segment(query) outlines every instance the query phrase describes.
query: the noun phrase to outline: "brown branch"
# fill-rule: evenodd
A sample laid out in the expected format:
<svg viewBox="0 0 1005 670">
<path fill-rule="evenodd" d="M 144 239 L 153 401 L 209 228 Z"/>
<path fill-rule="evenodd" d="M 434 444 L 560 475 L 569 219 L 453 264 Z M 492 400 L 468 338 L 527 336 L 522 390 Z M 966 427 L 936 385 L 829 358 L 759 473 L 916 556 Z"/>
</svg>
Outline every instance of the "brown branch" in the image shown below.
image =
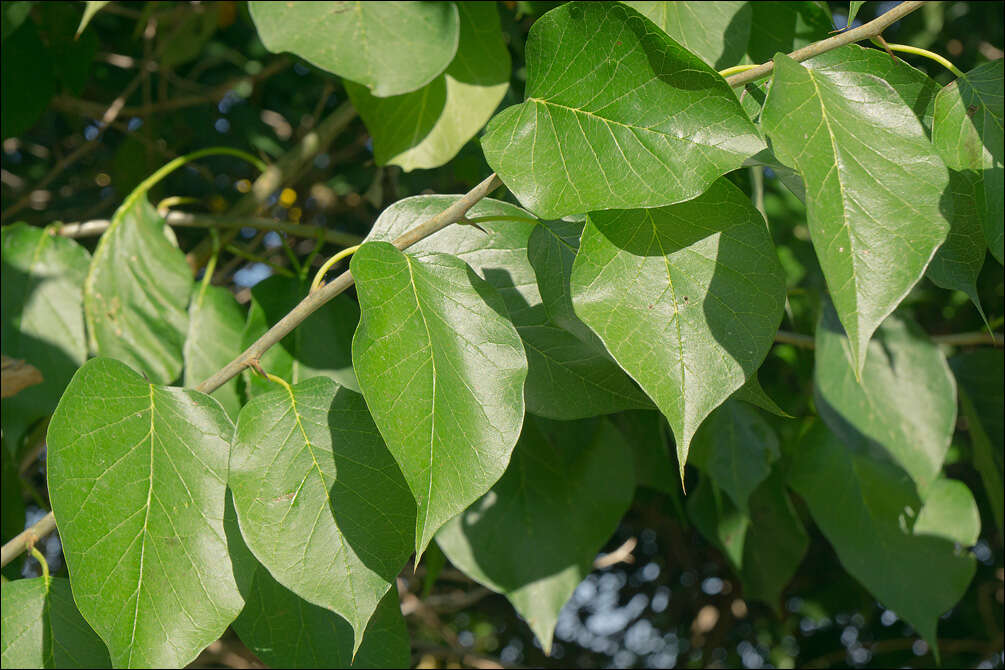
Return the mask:
<svg viewBox="0 0 1005 670">
<path fill-rule="evenodd" d="M 193 227 L 223 229 L 253 228 L 259 230 L 280 232 L 289 235 L 317 240 L 319 236 L 327 242 L 340 246 L 352 246 L 360 243 L 363 238 L 353 234 L 311 225 L 261 218 L 256 218 L 225 215 L 217 215 L 172 211 L 166 215 L 165 220 L 168 225 L 179 227 Z M 100 219 L 85 222 L 65 224 L 55 230 L 54 234 L 75 238 L 100 235 L 111 225 L 109 220 Z"/>
<path fill-rule="evenodd" d="M 921 8 L 926 3 L 919 1 L 908 1 L 899 4 L 875 19 L 858 27 L 798 49 L 789 54 L 790 58 L 800 62 L 834 49 L 850 44 L 878 36 L 888 27 L 905 16 Z M 773 70 L 774 64 L 772 60 L 749 70 L 730 76 L 726 80 L 729 85 L 735 87 L 767 76 Z"/>
<path fill-rule="evenodd" d="M 15 558 L 25 551 L 28 547 L 33 545 L 57 528 L 53 514 L 49 512 L 46 516 L 13 538 L 0 549 L 0 567 L 6 566 Z"/>
<path fill-rule="evenodd" d="M 257 362 L 266 351 L 288 334 L 308 317 L 323 305 L 352 286 L 354 281 L 350 272 L 346 271 L 305 298 L 293 309 L 240 355 L 219 371 L 194 388 L 199 391 L 209 393 L 220 387 L 247 367 Z M 468 210 L 503 183 L 493 174 L 452 205 L 437 215 L 399 236 L 393 243 L 398 249 L 404 249 L 450 225 L 463 219 Z"/>
</svg>

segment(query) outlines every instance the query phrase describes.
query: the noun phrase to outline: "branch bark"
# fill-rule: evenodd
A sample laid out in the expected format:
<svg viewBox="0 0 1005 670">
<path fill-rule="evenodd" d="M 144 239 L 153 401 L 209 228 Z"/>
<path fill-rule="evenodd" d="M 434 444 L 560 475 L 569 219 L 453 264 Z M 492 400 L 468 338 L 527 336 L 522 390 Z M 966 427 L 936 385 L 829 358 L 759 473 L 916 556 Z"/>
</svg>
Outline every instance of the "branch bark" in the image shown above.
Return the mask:
<svg viewBox="0 0 1005 670">
<path fill-rule="evenodd" d="M 311 225 L 269 219 L 228 215 L 214 215 L 176 211 L 166 214 L 165 220 L 168 225 L 179 227 L 195 227 L 225 229 L 253 228 L 258 230 L 273 231 L 308 239 L 320 239 L 339 246 L 352 246 L 362 242 L 362 237 L 353 234 Z M 109 220 L 101 219 L 83 222 L 63 224 L 54 233 L 65 237 L 77 238 L 100 235 L 111 225 Z"/>
<path fill-rule="evenodd" d="M 219 371 L 194 388 L 199 391 L 209 393 L 220 387 L 247 367 L 255 364 L 266 351 L 288 334 L 314 312 L 326 303 L 352 286 L 354 281 L 350 272 L 346 271 L 305 298 L 292 310 L 236 358 Z M 437 215 L 399 236 L 393 243 L 399 249 L 404 249 L 450 225 L 463 219 L 468 210 L 503 183 L 493 174 L 452 205 Z"/>
<path fill-rule="evenodd" d="M 926 3 L 919 1 L 908 1 L 899 4 L 875 19 L 863 25 L 796 50 L 789 54 L 790 58 L 800 62 L 842 46 L 879 36 L 888 27 L 905 16 L 921 8 Z M 767 76 L 773 69 L 774 63 L 770 61 L 755 68 L 730 76 L 726 80 L 729 85 L 735 87 Z"/>
</svg>

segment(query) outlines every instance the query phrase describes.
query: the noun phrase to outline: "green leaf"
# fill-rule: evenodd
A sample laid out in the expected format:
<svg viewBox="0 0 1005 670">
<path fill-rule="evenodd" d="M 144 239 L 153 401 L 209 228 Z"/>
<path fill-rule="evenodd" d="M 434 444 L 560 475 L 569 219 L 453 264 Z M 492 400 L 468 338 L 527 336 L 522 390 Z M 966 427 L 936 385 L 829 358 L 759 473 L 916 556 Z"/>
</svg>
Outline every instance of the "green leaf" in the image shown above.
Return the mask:
<svg viewBox="0 0 1005 670">
<path fill-rule="evenodd" d="M 743 583 L 745 598 L 764 601 L 779 614 L 781 593 L 792 578 L 808 549 L 809 539 L 785 489 L 785 480 L 780 470 L 775 469 L 749 497 L 749 510 L 741 511 L 707 476 L 701 479 L 697 490 L 688 496 L 688 514 L 703 535 L 722 551 Z"/>
<path fill-rule="evenodd" d="M 1005 476 L 1003 472 L 1003 434 L 1005 430 L 1005 393 L 1000 382 L 1005 376 L 1005 358 L 1001 350 L 979 349 L 954 356 L 949 362 L 958 384 L 960 404 L 967 421 L 967 426 L 974 452 L 974 464 L 980 475 L 990 503 L 991 511 L 1001 534 L 1003 527 L 1003 480 Z"/>
<path fill-rule="evenodd" d="M 85 4 L 85 8 L 76 32 L 77 37 L 84 31 L 94 15 L 108 4 L 109 4 L 108 0 L 88 0 Z"/>
<path fill-rule="evenodd" d="M 344 619 L 329 610 L 312 605 L 278 583 L 263 567 L 256 571 L 245 608 L 232 625 L 242 641 L 263 661 L 273 667 L 302 668 L 407 668 L 410 662 L 410 643 L 398 599 L 397 589 L 392 587 L 380 602 L 366 630 L 363 643 L 353 658 L 353 629 Z"/>
<path fill-rule="evenodd" d="M 677 42 L 717 70 L 738 64 L 745 54 L 749 38 L 752 14 L 751 3 L 734 1 L 722 2 L 665 1 L 659 2 L 636 2 L 624 3 L 644 15 Z"/>
<path fill-rule="evenodd" d="M 520 432 L 524 411 L 523 388 L 528 368 L 523 347 L 500 294 L 458 258 L 444 254 L 426 254 L 420 261 L 385 242 L 366 242 L 352 257 L 351 266 L 363 315 L 352 344 L 353 362 L 361 388 L 378 427 L 407 481 L 418 507 L 415 529 L 415 548 L 420 555 L 438 528 L 481 496 L 502 476 Z"/>
<path fill-rule="evenodd" d="M 881 326 L 868 350 L 869 354 L 859 383 L 849 355 L 847 339 L 842 334 L 832 309 L 826 309 L 816 330 L 815 367 L 815 398 L 820 415 L 845 444 L 865 452 L 884 452 L 910 474 L 923 494 L 940 471 L 956 425 L 956 389 L 950 369 L 942 352 L 916 325 L 898 316 L 892 316 Z"/>
<path fill-rule="evenodd" d="M 981 527 L 980 516 L 972 494 L 964 482 L 944 478 L 940 478 L 933 483 L 926 494 L 923 507 L 913 527 L 915 535 L 931 535 L 940 536 L 966 547 L 973 547 L 979 539 Z"/>
<path fill-rule="evenodd" d="M 4 583 L 0 592 L 3 616 L 0 620 L 2 645 L 2 663 L 4 668 L 110 668 L 111 664 L 107 650 L 101 640 L 83 619 L 74 602 L 69 581 L 61 578 L 46 579 L 40 577 Z"/>
<path fill-rule="evenodd" d="M 244 321 L 243 311 L 231 292 L 225 288 L 206 284 L 194 287 L 189 309 L 189 327 L 183 350 L 185 364 L 184 383 L 185 387 L 194 387 L 223 367 L 240 354 Z M 210 394 L 219 401 L 232 420 L 236 420 L 241 407 L 241 400 L 236 377 Z"/>
<path fill-rule="evenodd" d="M 828 37 L 833 27 L 832 21 L 825 3 L 806 1 L 795 2 L 789 1 L 759 1 L 750 3 L 752 7 L 752 14 L 748 54 L 753 62 L 760 63 L 771 60 L 777 52 L 787 53 Z"/>
<path fill-rule="evenodd" d="M 366 87 L 349 81 L 345 82 L 346 91 L 365 123 L 373 139 L 374 158 L 379 165 L 391 164 L 400 166 L 405 170 L 439 167 L 454 158 L 459 150 L 483 127 L 497 107 L 508 89 L 510 73 L 510 57 L 500 29 L 498 13 L 493 3 L 457 2 L 460 19 L 460 36 L 456 56 L 445 72 L 420 89 L 403 95 L 383 98 L 372 95 Z"/>
<path fill-rule="evenodd" d="M 977 282 L 984 263 L 987 247 L 980 209 L 982 181 L 974 171 L 963 171 L 949 170 L 949 186 L 942 203 L 943 210 L 950 222 L 950 231 L 944 244 L 938 249 L 929 266 L 926 274 L 931 281 L 942 288 L 961 291 L 966 294 L 977 308 L 983 319 L 984 313 L 978 292 Z"/>
<path fill-rule="evenodd" d="M 733 397 L 746 403 L 756 406 L 770 413 L 783 418 L 795 418 L 783 410 L 777 405 L 773 399 L 769 397 L 762 387 L 756 374 L 746 380 L 743 386 L 734 393 Z"/>
<path fill-rule="evenodd" d="M 556 249 L 544 246 L 557 241 L 540 238 L 538 231 L 544 225 L 553 230 L 552 222 L 535 224 L 533 217 L 523 209 L 497 200 L 484 199 L 468 212 L 468 218 L 503 217 L 498 220 L 479 223 L 485 232 L 471 226 L 453 225 L 408 248 L 408 252 L 421 260 L 431 253 L 449 253 L 460 258 L 498 290 L 523 341 L 528 361 L 528 373 L 525 389 L 526 411 L 550 418 L 569 420 L 619 411 L 623 409 L 648 407 L 649 403 L 633 383 L 607 355 L 597 337 L 574 316 L 568 297 L 568 279 L 579 235 L 575 233 L 575 247 Z M 425 195 L 400 200 L 384 210 L 374 225 L 367 239 L 391 241 L 415 225 L 453 204 L 461 196 Z M 534 272 L 538 268 L 546 272 L 561 271 L 553 290 L 565 292 L 570 318 L 562 320 L 583 337 L 582 341 L 554 323 L 547 314 L 549 303 L 541 304 L 545 284 Z"/>
<path fill-rule="evenodd" d="M 751 523 L 748 514 L 738 509 L 729 498 L 708 476 L 700 478 L 698 488 L 687 496 L 687 511 L 689 517 L 704 537 L 721 550 L 735 571 L 739 571 L 742 565 L 746 536 Z"/>
<path fill-rule="evenodd" d="M 781 593 L 794 575 L 809 548 L 809 539 L 798 513 L 794 508 L 785 487 L 785 479 L 780 470 L 776 469 L 750 496 L 749 505 L 750 526 L 745 537 L 742 568 L 740 574 L 744 587 L 744 594 L 747 598 L 760 600 L 770 605 L 778 615 L 781 611 Z"/>
<path fill-rule="evenodd" d="M 0 89 L 7 92 L 0 100 L 0 134 L 3 139 L 19 136 L 33 127 L 47 107 L 57 87 L 52 70 L 51 54 L 40 38 L 34 22 L 22 19 L 21 26 L 4 39 L 3 48 L 0 52 Z"/>
<path fill-rule="evenodd" d="M 765 146 L 724 79 L 630 7 L 614 3 L 569 3 L 551 11 L 533 23 L 526 46 L 528 76 L 525 102 L 501 111 L 489 124 L 482 143 L 487 161 L 524 206 L 547 219 L 594 210 L 662 206 L 700 196 L 719 176 L 738 167 Z"/>
<path fill-rule="evenodd" d="M 1005 263 L 1003 248 L 1005 208 L 1003 160 L 1005 162 L 1005 135 L 1003 131 L 1003 86 L 1004 60 L 1000 59 L 978 66 L 941 90 L 936 98 L 933 143 L 939 154 L 951 170 L 969 171 L 979 193 L 977 207 L 989 250 L 1000 263 Z"/>
<path fill-rule="evenodd" d="M 159 55 L 158 62 L 161 67 L 175 68 L 197 58 L 203 53 L 204 47 L 216 31 L 218 24 L 218 3 L 201 3 L 189 6 L 189 11 L 169 15 L 163 19 L 163 28 L 158 33 L 158 37 L 162 37 L 157 46 Z"/>
<path fill-rule="evenodd" d="M 727 180 L 720 180 L 695 200 L 663 208 L 591 213 L 573 269 L 572 295 L 577 315 L 598 334 L 613 357 L 639 384 L 668 419 L 676 439 L 680 469 L 682 474 L 691 439 L 703 419 L 754 375 L 771 345 L 781 317 L 785 298 L 784 275 L 763 219 L 744 194 Z"/>
<path fill-rule="evenodd" d="M 404 480 L 379 435 L 361 396 L 324 377 L 318 377 L 255 397 L 240 411 L 230 462 L 230 484 L 242 534 L 249 548 L 275 579 L 298 596 L 345 618 L 354 632 L 353 654 L 358 650 L 368 623 L 410 554 L 416 510 Z"/>
<path fill-rule="evenodd" d="M 741 512 L 748 513 L 748 500 L 751 494 L 770 473 L 772 464 L 780 455 L 778 438 L 771 426 L 753 409 L 746 405 L 735 401 L 727 401 L 711 413 L 695 436 L 690 456 L 692 463 L 703 470 L 722 489 L 727 493 Z"/>
<path fill-rule="evenodd" d="M 453 2 L 382 2 L 378 3 L 312 2 L 280 2 L 249 2 L 250 13 L 261 38 L 267 49 L 273 52 L 288 51 L 327 71 L 367 86 L 375 96 L 386 97 L 411 92 L 427 84 L 447 68 L 458 49 L 459 23 L 458 10 Z"/>
<path fill-rule="evenodd" d="M 9 446 L 15 450 L 28 426 L 53 412 L 72 374 L 85 361 L 87 354 L 82 307 L 82 286 L 91 254 L 73 240 L 50 235 L 43 229 L 16 223 L 2 228 L 2 276 L 0 335 L 4 353 L 11 357 L 24 360 L 39 369 L 43 377 L 42 383 L 25 389 L 16 395 L 2 400 L 2 420 L 4 436 Z"/>
<path fill-rule="evenodd" d="M 975 572 L 974 556 L 956 551 L 952 532 L 919 531 L 912 518 L 919 516 L 939 517 L 966 512 L 946 496 L 935 495 L 925 504 L 937 507 L 950 503 L 952 508 L 924 510 L 909 477 L 894 465 L 879 461 L 845 446 L 819 422 L 805 435 L 794 456 L 788 482 L 806 502 L 814 520 L 834 547 L 843 566 L 879 600 L 913 626 L 932 647 L 937 647 L 936 629 L 939 616 L 960 601 Z"/>
<path fill-rule="evenodd" d="M 842 72 L 853 72 L 878 77 L 890 85 L 912 111 L 924 128 L 926 136 L 931 136 L 934 114 L 936 97 L 941 89 L 938 83 L 923 72 L 901 60 L 892 58 L 884 51 L 851 44 L 824 53 L 803 62 L 803 66 L 822 74 L 831 73 L 834 78 L 838 78 Z"/>
<path fill-rule="evenodd" d="M 102 236 L 94 253 L 84 287 L 84 311 L 92 354 L 117 358 L 143 374 L 154 383 L 167 384 L 177 379 L 182 369 L 184 340 L 188 330 L 187 308 L 193 283 L 191 271 L 182 252 L 165 237 L 165 222 L 145 197 L 140 197 L 129 209 L 117 211 L 112 224 Z"/>
<path fill-rule="evenodd" d="M 590 572 L 593 559 L 613 532 L 632 500 L 634 489 L 632 460 L 625 458 L 626 445 L 618 432 L 606 418 L 563 423 L 528 417 L 508 470 L 490 492 L 445 525 L 437 535 L 437 541 L 453 565 L 483 585 L 506 596 L 533 631 L 546 653 L 550 653 L 552 638 L 558 613 L 582 579 Z"/>
<path fill-rule="evenodd" d="M 555 325 L 573 334 L 585 343 L 590 344 L 602 351 L 603 345 L 592 330 L 582 322 L 575 313 L 570 287 L 573 267 L 580 245 L 585 223 L 585 222 L 565 221 L 541 221 L 532 232 L 527 243 L 527 256 L 536 276 L 537 284 L 548 320 Z"/>
<path fill-rule="evenodd" d="M 630 448 L 634 457 L 636 484 L 675 496 L 679 494 L 676 475 L 672 464 L 666 430 L 664 425 L 665 420 L 658 411 L 625 411 L 612 417 L 612 419 Z"/>
<path fill-rule="evenodd" d="M 117 667 L 181 667 L 192 661 L 204 648 L 219 637 L 244 606 L 228 555 L 223 523 L 229 448 L 233 427 L 219 403 L 203 393 L 151 384 L 123 363 L 99 357 L 86 363 L 73 377 L 50 423 L 47 439 L 49 493 L 72 582 L 74 599 L 83 615 L 107 645 Z"/>
<path fill-rule="evenodd" d="M 261 356 L 260 365 L 266 371 L 294 384 L 316 376 L 324 376 L 349 389 L 359 391 L 351 361 L 351 340 L 359 318 L 359 308 L 355 301 L 343 294 L 326 303 L 312 314 L 299 326 Z M 293 309 L 308 292 L 308 286 L 295 279 L 274 275 L 255 285 L 251 290 L 252 298 L 242 338 L 242 349 L 249 346 Z M 249 397 L 274 390 L 274 385 L 249 370 L 244 376 Z"/>
<path fill-rule="evenodd" d="M 847 17 L 846 28 L 851 28 L 854 20 L 859 10 L 866 3 L 862 0 L 851 0 L 849 3 L 848 15 Z"/>
<path fill-rule="evenodd" d="M 775 59 L 774 81 L 761 117 L 776 156 L 785 164 L 798 169 L 806 185 L 807 218 L 813 243 L 838 314 L 852 344 L 852 355 L 857 371 L 861 372 L 870 336 L 919 280 L 937 248 L 945 241 L 949 226 L 939 206 L 948 182 L 947 170 L 932 149 L 917 118 L 891 86 L 873 75 L 835 69 L 811 70 L 780 54 Z"/>
</svg>

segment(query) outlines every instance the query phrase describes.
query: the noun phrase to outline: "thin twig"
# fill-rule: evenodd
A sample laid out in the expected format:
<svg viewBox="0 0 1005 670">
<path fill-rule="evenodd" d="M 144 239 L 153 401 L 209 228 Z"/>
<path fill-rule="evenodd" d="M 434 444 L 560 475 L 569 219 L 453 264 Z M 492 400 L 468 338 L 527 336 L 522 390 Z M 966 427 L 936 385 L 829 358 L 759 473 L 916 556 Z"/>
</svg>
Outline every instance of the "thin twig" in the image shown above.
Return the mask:
<svg viewBox="0 0 1005 670">
<path fill-rule="evenodd" d="M 0 549 L 0 567 L 6 566 L 13 560 L 27 549 L 29 545 L 33 545 L 57 528 L 53 514 L 49 512 L 46 516 L 13 538 Z"/>
<path fill-rule="evenodd" d="M 266 351 L 288 334 L 309 316 L 326 303 L 352 286 L 354 281 L 350 272 L 346 271 L 305 298 L 292 310 L 242 353 L 219 371 L 194 388 L 205 393 L 212 392 L 234 377 L 247 367 L 257 362 Z M 463 219 L 467 211 L 503 183 L 493 174 L 442 212 L 398 237 L 393 243 L 398 249 L 404 249 L 450 225 Z"/>
<path fill-rule="evenodd" d="M 170 211 L 165 218 L 167 224 L 176 227 L 192 227 L 222 229 L 231 229 L 252 228 L 257 230 L 274 231 L 303 238 L 318 239 L 319 234 L 326 242 L 340 246 L 352 246 L 360 243 L 363 238 L 353 234 L 312 225 L 261 218 L 251 218 L 229 215 L 215 215 L 174 211 Z M 79 238 L 100 235 L 108 228 L 111 221 L 104 219 L 64 224 L 53 233 L 66 237 Z"/>
<path fill-rule="evenodd" d="M 888 27 L 905 16 L 921 8 L 925 3 L 921 1 L 908 1 L 899 4 L 875 19 L 858 27 L 798 49 L 789 54 L 790 58 L 800 62 L 834 49 L 880 35 Z M 767 76 L 774 68 L 773 60 L 725 79 L 729 85 L 735 87 Z"/>
</svg>

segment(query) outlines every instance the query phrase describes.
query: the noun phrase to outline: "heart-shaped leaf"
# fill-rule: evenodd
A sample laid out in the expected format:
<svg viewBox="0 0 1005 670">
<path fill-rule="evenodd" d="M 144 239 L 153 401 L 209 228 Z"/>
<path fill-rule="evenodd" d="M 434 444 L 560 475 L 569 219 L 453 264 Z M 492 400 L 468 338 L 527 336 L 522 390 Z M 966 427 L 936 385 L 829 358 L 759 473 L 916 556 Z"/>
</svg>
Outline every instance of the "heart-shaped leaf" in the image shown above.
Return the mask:
<svg viewBox="0 0 1005 670">
<path fill-rule="evenodd" d="M 488 162 L 523 205 L 547 219 L 604 209 L 663 206 L 697 197 L 719 177 L 739 166 L 765 146 L 723 77 L 634 10 L 616 2 L 565 3 L 534 22 L 526 46 L 528 77 L 525 102 L 502 111 L 492 119 L 481 142 Z"/>
<path fill-rule="evenodd" d="M 208 645 L 218 639 L 244 606 L 229 558 L 223 523 L 228 462 L 233 425 L 215 399 L 199 392 L 151 384 L 125 364 L 112 359 L 98 358 L 88 361 L 72 378 L 51 420 L 47 435 L 49 492 L 76 601 L 82 615 L 105 642 L 117 667 L 185 667 Z"/>
<path fill-rule="evenodd" d="M 17 446 L 24 432 L 34 421 L 51 413 L 74 372 L 86 359 L 87 353 L 82 306 L 82 287 L 91 255 L 73 240 L 50 235 L 43 229 L 17 223 L 2 228 L 2 314 L 1 321 L 3 354 L 30 363 L 41 372 L 42 382 L 2 401 L 2 421 L 4 436 L 9 445 Z"/>
<path fill-rule="evenodd" d="M 522 425 L 524 410 L 523 387 L 528 367 L 522 344 L 499 293 L 458 258 L 444 254 L 428 254 L 420 261 L 384 242 L 367 242 L 352 257 L 351 268 L 363 313 L 351 347 L 357 377 L 375 421 L 409 485 L 418 507 L 415 529 L 415 549 L 420 555 L 438 528 L 487 491 L 504 472 Z"/>
<path fill-rule="evenodd" d="M 365 86 L 349 81 L 345 82 L 346 91 L 365 123 L 373 139 L 374 158 L 379 165 L 389 164 L 401 166 L 405 171 L 438 167 L 451 160 L 457 153 L 487 122 L 507 91 L 510 77 L 510 57 L 499 26 L 498 13 L 493 3 L 457 2 L 460 19 L 460 36 L 456 56 L 445 72 L 420 89 L 400 96 L 376 97 Z"/>
<path fill-rule="evenodd" d="M 183 347 L 188 329 L 187 309 L 193 281 L 192 274 L 183 253 L 165 237 L 165 222 L 144 196 L 124 205 L 128 208 L 117 211 L 112 224 L 102 236 L 94 253 L 84 287 L 84 311 L 92 353 L 117 359 L 142 373 L 154 383 L 166 384 L 178 379 L 183 363 Z"/>
<path fill-rule="evenodd" d="M 458 49 L 459 22 L 458 11 L 454 2 L 273 2 L 249 1 L 249 10 L 263 44 L 272 52 L 289 51 L 322 69 L 369 87 L 375 96 L 385 97 L 403 94 L 421 88 L 446 69 Z"/>
<path fill-rule="evenodd" d="M 558 613 L 583 578 L 590 572 L 592 561 L 630 504 L 634 490 L 633 465 L 621 435 L 606 418 L 560 423 L 529 417 L 507 472 L 487 494 L 442 528 L 436 541 L 453 564 L 475 580 L 507 597 L 517 611 L 524 617 L 548 654 Z"/>
<path fill-rule="evenodd" d="M 2 662 L 4 668 L 111 668 L 111 662 L 105 645 L 83 619 L 74 602 L 69 581 L 64 578 L 40 578 L 20 579 L 4 584 L 0 592 L 2 612 L 0 637 L 3 641 Z"/>
<path fill-rule="evenodd" d="M 347 620 L 354 633 L 353 654 L 359 649 L 367 625 L 412 550 L 415 508 L 405 482 L 372 421 L 361 396 L 322 376 L 254 397 L 240 412 L 231 455 L 230 483 L 242 535 L 254 555 L 278 582 L 309 602 L 328 609 Z"/>
<path fill-rule="evenodd" d="M 956 425 L 956 392 L 953 377 L 943 353 L 916 325 L 897 316 L 891 317 L 881 326 L 869 348 L 869 354 L 859 382 L 849 356 L 848 345 L 832 309 L 826 309 L 816 330 L 815 369 L 815 398 L 820 415 L 845 444 L 867 451 L 879 449 L 899 464 L 915 481 L 920 491 L 924 492 L 940 471 Z"/>
<path fill-rule="evenodd" d="M 662 208 L 591 213 L 573 269 L 571 294 L 577 315 L 598 335 L 614 358 L 639 384 L 668 419 L 675 435 L 682 477 L 691 437 L 709 414 L 754 375 L 771 345 L 781 317 L 785 298 L 784 275 L 762 217 L 739 189 L 722 179 L 695 200 Z"/>
<path fill-rule="evenodd" d="M 780 54 L 775 59 L 774 80 L 761 117 L 776 157 L 799 171 L 806 186 L 807 217 L 813 243 L 837 312 L 852 344 L 852 355 L 856 370 L 861 373 L 870 336 L 921 277 L 938 247 L 945 241 L 950 227 L 939 205 L 949 181 L 945 167 L 934 151 L 914 113 L 891 86 L 876 76 L 837 68 L 810 69 Z"/>
</svg>

